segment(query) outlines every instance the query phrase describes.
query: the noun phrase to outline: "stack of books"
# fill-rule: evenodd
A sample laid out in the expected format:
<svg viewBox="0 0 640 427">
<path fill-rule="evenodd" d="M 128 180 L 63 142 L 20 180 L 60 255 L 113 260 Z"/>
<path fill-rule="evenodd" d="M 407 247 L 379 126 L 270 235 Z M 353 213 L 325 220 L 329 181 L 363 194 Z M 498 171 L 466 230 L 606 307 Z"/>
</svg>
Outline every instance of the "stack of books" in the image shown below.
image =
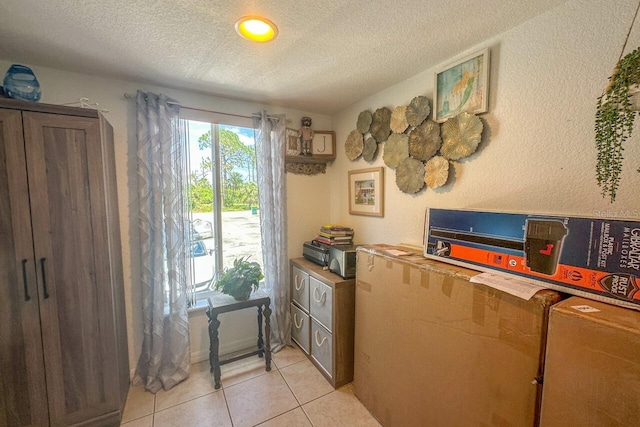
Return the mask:
<svg viewBox="0 0 640 427">
<path fill-rule="evenodd" d="M 314 240 L 320 243 L 328 245 L 352 245 L 354 232 L 352 228 L 336 224 L 329 224 L 322 226 L 318 235 Z"/>
</svg>

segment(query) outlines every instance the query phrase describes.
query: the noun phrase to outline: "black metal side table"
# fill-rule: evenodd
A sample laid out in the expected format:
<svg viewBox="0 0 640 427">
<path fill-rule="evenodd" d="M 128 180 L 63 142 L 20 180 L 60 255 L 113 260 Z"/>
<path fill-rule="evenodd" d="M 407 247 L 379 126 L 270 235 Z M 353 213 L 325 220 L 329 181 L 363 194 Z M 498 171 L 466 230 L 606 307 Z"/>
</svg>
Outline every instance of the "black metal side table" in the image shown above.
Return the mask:
<svg viewBox="0 0 640 427">
<path fill-rule="evenodd" d="M 270 316 L 272 311 L 269 307 L 270 303 L 270 298 L 264 291 L 258 290 L 251 294 L 250 299 L 243 301 L 237 301 L 232 297 L 221 293 L 217 293 L 207 299 L 209 307 L 206 311 L 208 318 L 210 342 L 210 370 L 214 373 L 215 389 L 219 389 L 221 385 L 220 379 L 221 375 L 220 366 L 229 363 L 248 357 L 256 355 L 265 358 L 266 368 L 267 372 L 271 370 L 270 331 Z M 219 344 L 218 331 L 220 324 L 218 317 L 219 314 L 244 309 L 251 307 L 257 307 L 258 333 L 257 350 L 243 354 L 221 361 L 219 359 Z M 264 315 L 265 324 L 264 337 L 263 342 L 262 319 Z"/>
</svg>

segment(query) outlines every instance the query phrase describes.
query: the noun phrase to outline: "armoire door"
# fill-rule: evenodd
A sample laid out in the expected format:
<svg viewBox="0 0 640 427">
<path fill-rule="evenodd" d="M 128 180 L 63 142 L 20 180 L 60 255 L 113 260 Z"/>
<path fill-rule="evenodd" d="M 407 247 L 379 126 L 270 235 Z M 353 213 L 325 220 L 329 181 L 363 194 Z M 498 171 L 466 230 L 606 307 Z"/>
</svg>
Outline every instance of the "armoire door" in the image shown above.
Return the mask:
<svg viewBox="0 0 640 427">
<path fill-rule="evenodd" d="M 118 410 L 118 378 L 107 234 L 105 186 L 99 123 L 97 119 L 28 112 L 24 112 L 23 116 L 36 271 L 40 294 L 40 309 L 47 389 L 51 425 L 69 425 L 90 419 L 96 419 Z"/>
<path fill-rule="evenodd" d="M 0 109 L 0 426 L 44 426 L 48 424 L 48 414 L 38 299 L 32 238 L 24 144 L 21 115 L 19 111 Z"/>
</svg>

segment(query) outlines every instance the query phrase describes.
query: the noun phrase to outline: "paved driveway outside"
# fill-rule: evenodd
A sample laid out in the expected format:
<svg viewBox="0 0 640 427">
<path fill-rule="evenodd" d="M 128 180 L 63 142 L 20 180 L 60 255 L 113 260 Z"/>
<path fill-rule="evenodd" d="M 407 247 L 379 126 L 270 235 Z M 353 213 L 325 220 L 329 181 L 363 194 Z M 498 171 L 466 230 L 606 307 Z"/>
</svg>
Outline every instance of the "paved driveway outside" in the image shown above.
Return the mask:
<svg viewBox="0 0 640 427">
<path fill-rule="evenodd" d="M 234 259 L 248 255 L 250 261 L 256 261 L 262 266 L 262 256 L 259 214 L 251 214 L 250 210 L 245 211 L 231 212 L 222 212 L 222 219 L 223 251 L 223 263 L 225 268 L 232 266 Z M 212 221 L 212 213 L 194 213 L 192 218 Z M 203 239 L 208 249 L 214 249 L 213 242 L 213 238 Z"/>
</svg>

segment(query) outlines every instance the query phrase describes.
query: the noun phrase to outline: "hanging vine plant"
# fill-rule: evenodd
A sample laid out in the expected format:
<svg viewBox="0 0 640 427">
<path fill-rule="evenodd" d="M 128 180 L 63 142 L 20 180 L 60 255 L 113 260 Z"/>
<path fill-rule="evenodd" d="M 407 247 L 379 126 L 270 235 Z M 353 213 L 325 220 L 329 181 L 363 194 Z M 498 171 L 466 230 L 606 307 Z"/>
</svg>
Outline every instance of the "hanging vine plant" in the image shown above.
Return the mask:
<svg viewBox="0 0 640 427">
<path fill-rule="evenodd" d="M 598 98 L 596 111 L 595 128 L 597 153 L 596 175 L 597 181 L 602 191 L 603 197 L 609 196 L 611 202 L 615 201 L 622 169 L 624 142 L 631 136 L 636 112 L 630 98 L 631 96 L 630 89 L 640 85 L 640 47 L 621 59 L 615 69 L 608 85 L 603 95 Z"/>
</svg>

